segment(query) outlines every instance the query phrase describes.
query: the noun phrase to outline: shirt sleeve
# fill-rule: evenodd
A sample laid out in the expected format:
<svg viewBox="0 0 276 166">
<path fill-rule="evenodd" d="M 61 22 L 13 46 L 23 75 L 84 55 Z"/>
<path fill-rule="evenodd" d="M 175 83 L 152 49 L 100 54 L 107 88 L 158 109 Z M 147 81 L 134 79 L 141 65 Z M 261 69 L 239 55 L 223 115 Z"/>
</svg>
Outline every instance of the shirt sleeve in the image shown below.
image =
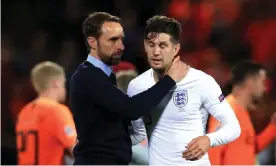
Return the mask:
<svg viewBox="0 0 276 166">
<path fill-rule="evenodd" d="M 65 148 L 73 148 L 76 142 L 76 138 L 77 136 L 75 126 L 72 115 L 69 109 L 65 106 L 57 106 L 56 109 L 52 110 L 52 112 L 50 116 L 48 116 L 48 120 L 50 121 L 51 129 L 50 129 L 52 133 L 57 139 L 64 147 Z"/>
<path fill-rule="evenodd" d="M 132 162 L 131 160 L 132 165 L 149 165 L 149 159 L 148 150 L 148 146 L 146 146 L 148 145 L 138 144 L 132 147 Z"/>
<path fill-rule="evenodd" d="M 143 118 L 139 118 L 139 119 L 131 121 L 132 127 L 132 132 L 129 133 L 131 133 L 130 136 L 132 143 L 132 145 L 134 145 L 138 144 L 146 139 L 146 131 L 143 120 L 141 119 Z"/>
<path fill-rule="evenodd" d="M 223 162 L 223 156 L 224 158 L 223 152 L 227 144 L 226 145 L 218 146 L 210 148 L 208 151 L 209 158 L 212 165 L 223 165 L 222 160 Z M 211 133 L 216 131 L 220 125 L 218 121 L 214 118 L 211 115 L 209 118 L 208 133 Z"/>
<path fill-rule="evenodd" d="M 146 131 L 143 120 L 144 119 L 140 118 L 139 119 L 131 121 L 132 126 L 131 130 L 132 129 L 130 136 L 131 137 L 132 145 L 135 145 L 141 142 L 146 139 L 147 135 L 146 136 Z M 130 97 L 137 94 L 138 92 L 137 88 L 135 91 L 135 87 L 133 83 L 134 82 L 130 82 L 129 87 L 128 85 L 127 93 Z"/>
<path fill-rule="evenodd" d="M 115 86 L 113 86 L 106 75 L 104 75 L 100 69 L 93 69 L 83 68 L 75 74 L 71 80 L 70 84 L 71 94 L 71 100 L 74 100 L 73 93 L 77 94 L 79 96 L 86 96 L 87 100 L 89 100 L 95 104 L 102 106 L 105 110 L 114 112 L 118 114 L 127 119 L 136 120 L 145 114 L 146 114 L 164 98 L 170 90 L 170 89 L 174 87 L 176 83 L 171 77 L 167 75 L 161 80 L 152 87 L 145 91 L 134 96 L 130 97 Z M 91 76 L 98 77 L 95 79 L 91 78 Z M 74 103 L 72 101 L 72 106 Z"/>
<path fill-rule="evenodd" d="M 258 135 L 256 137 L 256 148 L 257 152 L 261 152 L 262 151 L 272 143 L 276 138 L 276 125 L 270 122 L 266 128 Z"/>
<path fill-rule="evenodd" d="M 210 141 L 210 146 L 216 146 L 228 143 L 233 141 L 239 137 L 241 132 L 240 124 L 239 123 L 235 114 L 233 110 L 227 101 L 225 100 L 220 87 L 214 79 L 210 76 L 208 76 L 204 81 L 204 86 L 203 84 L 201 85 L 202 89 L 201 91 L 202 95 L 202 100 L 204 108 L 216 119 L 220 122 L 221 126 L 214 132 L 206 134 L 209 137 Z"/>
</svg>

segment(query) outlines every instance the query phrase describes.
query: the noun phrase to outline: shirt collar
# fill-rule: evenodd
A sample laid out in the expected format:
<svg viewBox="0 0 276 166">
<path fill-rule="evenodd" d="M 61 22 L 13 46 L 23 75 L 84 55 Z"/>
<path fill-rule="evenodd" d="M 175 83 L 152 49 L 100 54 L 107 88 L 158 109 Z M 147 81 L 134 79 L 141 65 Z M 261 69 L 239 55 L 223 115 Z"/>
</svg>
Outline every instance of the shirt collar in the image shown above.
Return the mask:
<svg viewBox="0 0 276 166">
<path fill-rule="evenodd" d="M 90 55 L 88 55 L 87 60 L 89 62 L 95 66 L 96 67 L 101 69 L 106 75 L 110 76 L 110 75 L 112 71 L 111 67 L 110 67 L 104 63 L 100 60 Z"/>
</svg>

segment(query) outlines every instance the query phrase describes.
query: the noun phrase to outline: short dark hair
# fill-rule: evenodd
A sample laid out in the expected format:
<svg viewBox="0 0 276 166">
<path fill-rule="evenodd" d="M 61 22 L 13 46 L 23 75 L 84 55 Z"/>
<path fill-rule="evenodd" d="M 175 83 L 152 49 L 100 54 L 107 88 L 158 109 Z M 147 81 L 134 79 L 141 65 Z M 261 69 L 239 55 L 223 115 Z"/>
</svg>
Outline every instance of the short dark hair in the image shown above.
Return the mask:
<svg viewBox="0 0 276 166">
<path fill-rule="evenodd" d="M 172 18 L 167 17 L 162 15 L 157 15 L 148 19 L 146 23 L 146 27 L 144 33 L 144 37 L 146 40 L 150 40 L 155 36 L 151 35 L 148 34 L 152 33 L 165 33 L 170 35 L 173 42 L 179 42 L 182 30 L 181 25 L 178 21 Z"/>
<path fill-rule="evenodd" d="M 101 34 L 102 33 L 101 30 L 102 26 L 104 23 L 105 22 L 116 22 L 121 24 L 121 18 L 117 17 L 105 12 L 95 12 L 90 14 L 89 14 L 87 18 L 83 21 L 82 27 L 82 31 L 85 38 L 85 42 L 88 49 L 89 51 L 90 49 L 90 47 L 88 43 L 87 42 L 87 37 L 91 36 L 92 37 L 98 38 Z"/>
<path fill-rule="evenodd" d="M 248 77 L 254 76 L 258 74 L 261 70 L 264 70 L 264 68 L 261 64 L 251 61 L 246 60 L 238 63 L 233 67 L 232 72 L 232 78 L 231 82 L 233 86 L 239 84 L 243 83 Z"/>
</svg>

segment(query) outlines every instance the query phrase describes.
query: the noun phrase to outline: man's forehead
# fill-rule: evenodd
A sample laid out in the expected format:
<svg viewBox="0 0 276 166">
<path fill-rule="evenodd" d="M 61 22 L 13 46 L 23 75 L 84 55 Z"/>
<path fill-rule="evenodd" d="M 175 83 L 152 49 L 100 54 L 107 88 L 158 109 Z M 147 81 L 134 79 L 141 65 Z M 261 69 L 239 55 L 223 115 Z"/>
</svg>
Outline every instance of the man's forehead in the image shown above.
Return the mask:
<svg viewBox="0 0 276 166">
<path fill-rule="evenodd" d="M 115 22 L 105 22 L 102 27 L 102 31 L 103 33 L 112 34 L 121 34 L 123 33 L 123 29 L 122 27 L 119 23 Z"/>
<path fill-rule="evenodd" d="M 170 40 L 170 35 L 165 33 L 158 33 L 152 32 L 148 34 L 148 40 L 146 41 L 157 42 L 169 42 Z"/>
</svg>

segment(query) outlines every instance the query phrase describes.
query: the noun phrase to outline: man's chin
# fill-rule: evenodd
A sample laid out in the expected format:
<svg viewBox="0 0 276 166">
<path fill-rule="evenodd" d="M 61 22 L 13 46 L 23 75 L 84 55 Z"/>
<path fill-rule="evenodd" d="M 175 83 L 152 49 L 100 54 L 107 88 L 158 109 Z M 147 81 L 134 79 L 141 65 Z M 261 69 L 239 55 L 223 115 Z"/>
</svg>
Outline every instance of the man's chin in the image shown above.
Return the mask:
<svg viewBox="0 0 276 166">
<path fill-rule="evenodd" d="M 114 66 L 118 65 L 121 61 L 121 59 L 108 59 L 110 60 L 103 62 L 107 65 L 110 66 Z"/>
<path fill-rule="evenodd" d="M 167 70 L 165 68 L 161 67 L 152 67 L 152 69 L 156 72 L 161 73 L 163 73 Z"/>
<path fill-rule="evenodd" d="M 165 71 L 165 67 L 162 65 L 158 65 L 152 64 L 150 65 L 153 70 L 160 71 Z"/>
<path fill-rule="evenodd" d="M 112 65 L 118 65 L 121 61 L 121 59 L 116 59 L 114 60 L 113 58 L 112 63 Z"/>
</svg>

